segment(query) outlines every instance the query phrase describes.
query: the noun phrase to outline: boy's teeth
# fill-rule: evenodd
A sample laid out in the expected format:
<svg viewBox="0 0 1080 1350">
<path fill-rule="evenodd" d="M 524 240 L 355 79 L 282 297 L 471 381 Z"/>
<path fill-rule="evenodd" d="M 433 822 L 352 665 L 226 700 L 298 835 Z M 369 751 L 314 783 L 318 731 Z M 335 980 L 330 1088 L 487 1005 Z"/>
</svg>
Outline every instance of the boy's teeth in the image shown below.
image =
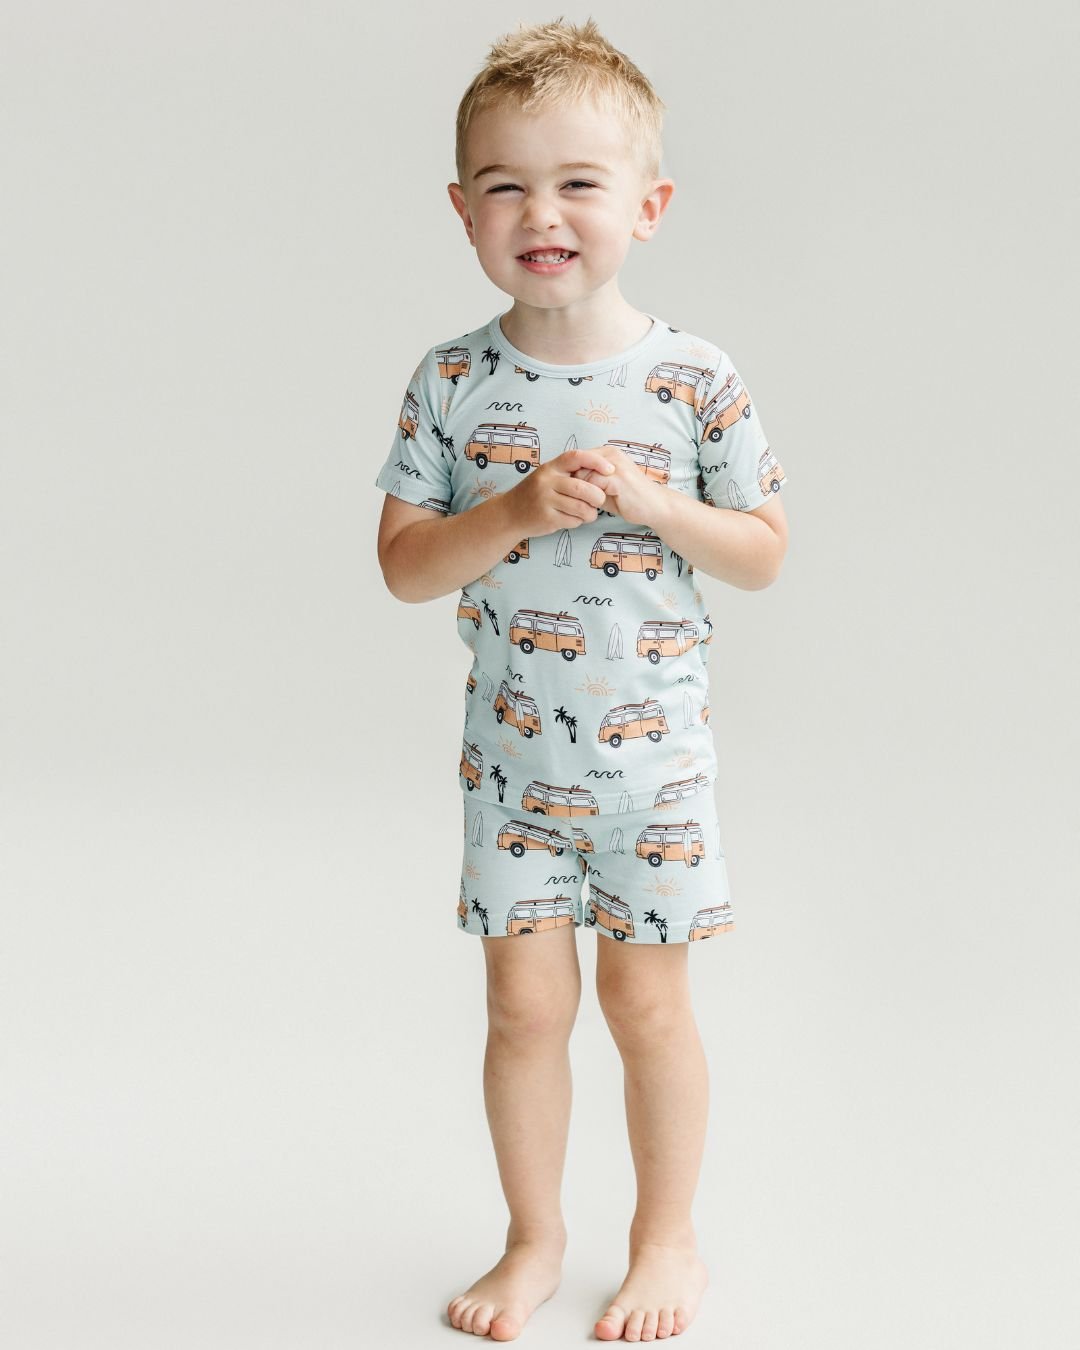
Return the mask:
<svg viewBox="0 0 1080 1350">
<path fill-rule="evenodd" d="M 526 260 L 544 262 L 550 262 L 562 260 L 572 255 L 568 252 L 562 252 L 560 253 L 530 254 L 522 255 Z"/>
</svg>

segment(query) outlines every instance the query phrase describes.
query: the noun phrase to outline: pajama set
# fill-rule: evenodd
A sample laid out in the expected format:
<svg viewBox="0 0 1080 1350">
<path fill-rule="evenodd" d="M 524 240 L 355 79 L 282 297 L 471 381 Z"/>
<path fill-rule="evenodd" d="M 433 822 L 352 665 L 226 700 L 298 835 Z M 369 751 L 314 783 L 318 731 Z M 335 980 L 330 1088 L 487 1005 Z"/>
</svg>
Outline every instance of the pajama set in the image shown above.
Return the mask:
<svg viewBox="0 0 1080 1350">
<path fill-rule="evenodd" d="M 459 634 L 474 656 L 464 689 L 465 713 L 459 772 L 463 801 L 463 864 L 456 922 L 463 931 L 486 936 L 533 935 L 564 924 L 591 926 L 610 939 L 637 943 L 694 941 L 730 930 L 734 921 L 713 786 L 718 771 L 710 720 L 707 662 L 715 633 L 691 565 L 646 527 L 601 510 L 596 520 L 521 541 L 461 591 L 456 615 Z M 540 465 L 573 448 L 614 448 L 654 481 L 717 508 L 754 510 L 785 482 L 748 393 L 726 352 L 651 315 L 653 327 L 634 346 L 601 361 L 567 366 L 541 362 L 517 350 L 504 335 L 497 315 L 482 327 L 429 349 L 408 382 L 389 453 L 375 480 L 376 487 L 440 515 L 456 514 L 514 487 Z"/>
</svg>

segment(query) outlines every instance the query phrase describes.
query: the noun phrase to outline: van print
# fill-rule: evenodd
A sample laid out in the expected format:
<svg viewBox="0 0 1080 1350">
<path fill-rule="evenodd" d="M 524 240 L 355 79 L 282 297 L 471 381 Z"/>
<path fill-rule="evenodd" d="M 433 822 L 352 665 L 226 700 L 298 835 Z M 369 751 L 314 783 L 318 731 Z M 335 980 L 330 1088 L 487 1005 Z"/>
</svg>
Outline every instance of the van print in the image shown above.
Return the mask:
<svg viewBox="0 0 1080 1350">
<path fill-rule="evenodd" d="M 574 843 L 576 850 L 580 853 L 595 852 L 594 844 L 590 836 L 580 827 L 572 826 L 571 829 Z"/>
<path fill-rule="evenodd" d="M 613 438 L 609 438 L 604 444 L 620 449 L 640 467 L 648 478 L 665 485 L 670 481 L 671 452 L 665 449 L 658 443 L 649 444 Z"/>
<path fill-rule="evenodd" d="M 663 734 L 668 734 L 669 728 L 665 713 L 659 702 L 654 699 L 648 699 L 642 702 L 619 705 L 610 709 L 601 722 L 597 739 L 601 744 L 606 743 L 616 749 L 625 739 L 647 736 L 650 741 L 659 743 Z"/>
<path fill-rule="evenodd" d="M 427 498 L 418 504 L 424 508 L 436 511 L 443 515 L 448 515 L 451 511 L 451 507 L 450 503 L 439 499 L 431 498 Z"/>
<path fill-rule="evenodd" d="M 529 558 L 529 538 L 524 538 L 501 560 L 512 564 L 517 562 L 521 558 Z"/>
<path fill-rule="evenodd" d="M 662 658 L 678 656 L 689 650 L 702 640 L 696 622 L 688 619 L 675 620 L 650 620 L 641 624 L 638 632 L 636 648 L 638 657 L 646 657 L 655 666 Z"/>
<path fill-rule="evenodd" d="M 523 901 L 512 906 L 508 912 L 506 929 L 507 935 L 522 935 L 545 931 L 549 929 L 575 923 L 576 905 L 572 898 L 560 895 L 554 898 Z"/>
<path fill-rule="evenodd" d="M 779 490 L 786 477 L 783 470 L 767 446 L 759 457 L 756 469 L 758 487 L 764 496 Z M 749 505 L 737 483 L 732 479 L 727 482 L 726 489 L 729 506 L 739 510 L 747 510 Z M 711 494 L 705 490 L 701 479 L 703 499 L 713 506 L 717 505 Z"/>
<path fill-rule="evenodd" d="M 723 432 L 742 418 L 748 418 L 751 414 L 751 405 L 748 393 L 737 373 L 733 370 L 721 386 L 698 412 L 697 416 L 702 428 L 700 435 L 701 440 L 717 441 L 722 440 Z"/>
<path fill-rule="evenodd" d="M 699 773 L 692 778 L 674 781 L 661 785 L 656 794 L 654 805 L 659 806 L 669 803 L 676 803 L 685 798 L 711 787 L 708 778 Z"/>
<path fill-rule="evenodd" d="M 483 772 L 483 757 L 475 743 L 471 744 L 463 741 L 460 765 L 460 774 L 465 780 L 467 789 L 471 791 L 481 787 Z"/>
<path fill-rule="evenodd" d="M 463 589 L 459 602 L 456 615 L 457 619 L 471 619 L 478 631 L 482 623 L 481 612 L 475 601 Z"/>
<path fill-rule="evenodd" d="M 540 378 L 539 373 L 530 371 L 515 364 L 514 369 L 515 374 L 524 374 L 529 381 L 535 381 Z M 580 384 L 585 380 L 592 381 L 593 375 L 585 375 L 576 377 L 566 377 L 568 383 L 575 386 Z"/>
<path fill-rule="evenodd" d="M 497 839 L 497 848 L 507 850 L 515 857 L 521 858 L 528 849 L 545 849 L 554 857 L 561 856 L 566 849 L 572 847 L 571 842 L 555 830 L 526 821 L 510 820 L 500 829 Z"/>
<path fill-rule="evenodd" d="M 583 924 L 590 927 L 598 924 L 609 931 L 614 938 L 621 941 L 634 937 L 634 925 L 631 910 L 616 896 L 612 895 L 590 882 L 589 887 L 589 898 Z"/>
<path fill-rule="evenodd" d="M 578 785 L 570 787 L 556 786 L 533 779 L 526 787 L 522 796 L 522 808 L 533 813 L 571 817 L 583 815 L 599 815 L 599 809 L 596 800 L 592 793 Z"/>
<path fill-rule="evenodd" d="M 466 681 L 466 692 L 471 695 L 474 692 L 477 685 L 476 677 L 470 672 L 470 673 Z"/>
<path fill-rule="evenodd" d="M 522 474 L 540 464 L 540 446 L 539 435 L 536 429 L 522 422 L 516 424 L 482 423 L 474 429 L 464 447 L 465 458 L 473 460 L 479 469 L 484 469 L 490 463 L 512 464 Z"/>
<path fill-rule="evenodd" d="M 418 403 L 411 391 L 406 390 L 398 420 L 398 426 L 403 440 L 416 436 L 419 417 Z"/>
<path fill-rule="evenodd" d="M 698 910 L 693 917 L 688 934 L 688 941 L 705 939 L 734 927 L 733 908 L 729 901 L 723 904 Z"/>
<path fill-rule="evenodd" d="M 778 491 L 786 476 L 783 470 L 767 446 L 759 458 L 757 469 L 759 487 L 764 494 Z"/>
<path fill-rule="evenodd" d="M 569 661 L 586 652 L 584 632 L 581 622 L 564 610 L 557 613 L 528 609 L 519 609 L 511 618 L 509 637 L 510 642 L 517 645 L 524 654 L 531 654 L 535 649 L 557 652 Z"/>
<path fill-rule="evenodd" d="M 501 683 L 493 705 L 496 716 L 500 724 L 506 720 L 517 729 L 521 736 L 529 738 L 542 732 L 539 712 L 535 700 L 525 693 L 512 690 L 505 679 Z"/>
<path fill-rule="evenodd" d="M 468 913 L 467 906 L 467 902 L 465 893 L 464 880 L 462 879 L 460 886 L 459 900 L 457 908 L 457 916 L 462 927 L 467 926 L 467 917 Z"/>
<path fill-rule="evenodd" d="M 598 536 L 590 555 L 590 566 L 600 568 L 610 577 L 616 577 L 620 572 L 643 573 L 652 581 L 664 570 L 661 539 L 652 533 L 612 532 Z"/>
<path fill-rule="evenodd" d="M 698 366 L 669 362 L 664 362 L 653 367 L 646 379 L 644 387 L 646 392 L 655 392 L 662 403 L 666 403 L 675 398 L 696 407 L 700 391 L 704 392 L 715 372 Z"/>
<path fill-rule="evenodd" d="M 456 385 L 461 375 L 468 377 L 471 369 L 471 352 L 465 347 L 451 347 L 444 349 L 436 349 L 436 355 L 440 377 L 449 379 Z"/>
<path fill-rule="evenodd" d="M 703 834 L 700 825 L 692 819 L 679 823 L 649 825 L 639 834 L 635 849 L 636 855 L 647 861 L 651 866 L 658 867 L 664 862 L 683 861 L 687 867 L 697 867 L 704 856 Z"/>
</svg>

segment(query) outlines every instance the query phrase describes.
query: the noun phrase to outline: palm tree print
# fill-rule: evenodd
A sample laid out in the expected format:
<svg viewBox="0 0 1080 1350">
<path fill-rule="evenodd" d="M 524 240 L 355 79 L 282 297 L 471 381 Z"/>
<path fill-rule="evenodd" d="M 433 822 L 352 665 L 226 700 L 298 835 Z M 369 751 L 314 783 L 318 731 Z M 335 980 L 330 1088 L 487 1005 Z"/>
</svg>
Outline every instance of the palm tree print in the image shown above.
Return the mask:
<svg viewBox="0 0 1080 1350">
<path fill-rule="evenodd" d="M 667 922 L 666 918 L 658 916 L 655 910 L 651 909 L 645 915 L 644 923 L 649 924 L 653 924 L 657 926 L 661 935 L 661 942 L 666 944 L 667 938 Z"/>
<path fill-rule="evenodd" d="M 676 561 L 677 567 L 677 576 L 681 578 L 684 562 L 684 558 L 672 548 L 669 552 L 670 557 Z"/>
<path fill-rule="evenodd" d="M 485 935 L 489 935 L 488 922 L 488 911 L 485 907 L 481 907 L 478 901 L 478 897 L 474 897 L 472 904 L 472 911 L 480 917 Z"/>
<path fill-rule="evenodd" d="M 496 349 L 488 346 L 481 355 L 480 360 L 488 362 L 490 367 L 489 374 L 494 375 L 501 356 L 500 352 Z"/>
<path fill-rule="evenodd" d="M 496 764 L 492 766 L 489 772 L 489 778 L 496 782 L 498 791 L 498 799 L 501 804 L 504 799 L 504 794 L 508 779 L 506 775 L 501 771 L 501 766 Z"/>
<path fill-rule="evenodd" d="M 450 450 L 451 458 L 456 461 L 456 455 L 454 451 L 453 435 L 445 435 L 440 427 L 437 423 L 433 423 L 430 429 L 431 433 L 439 442 L 444 448 Z"/>
<path fill-rule="evenodd" d="M 576 736 L 577 720 L 575 716 L 567 713 L 564 707 L 561 706 L 554 710 L 556 723 L 561 723 L 566 725 L 570 736 L 571 744 L 576 744 Z"/>
<path fill-rule="evenodd" d="M 500 632 L 496 613 L 486 600 L 482 601 L 483 609 L 489 619 L 497 635 Z"/>
</svg>

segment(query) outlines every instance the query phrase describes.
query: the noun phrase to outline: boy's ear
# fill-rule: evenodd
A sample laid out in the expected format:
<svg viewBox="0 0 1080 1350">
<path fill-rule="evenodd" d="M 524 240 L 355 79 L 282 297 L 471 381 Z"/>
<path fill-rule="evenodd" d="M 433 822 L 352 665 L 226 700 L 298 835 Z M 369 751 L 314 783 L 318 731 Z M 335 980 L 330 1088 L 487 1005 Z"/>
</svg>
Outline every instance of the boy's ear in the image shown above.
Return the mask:
<svg viewBox="0 0 1080 1350">
<path fill-rule="evenodd" d="M 470 243 L 475 246 L 472 220 L 461 185 L 454 182 L 447 184 L 447 190 L 455 210 L 463 221 Z"/>
<path fill-rule="evenodd" d="M 642 200 L 638 220 L 631 236 L 643 241 L 652 238 L 674 194 L 675 184 L 672 179 L 658 179 L 653 181 L 647 194 Z"/>
</svg>

